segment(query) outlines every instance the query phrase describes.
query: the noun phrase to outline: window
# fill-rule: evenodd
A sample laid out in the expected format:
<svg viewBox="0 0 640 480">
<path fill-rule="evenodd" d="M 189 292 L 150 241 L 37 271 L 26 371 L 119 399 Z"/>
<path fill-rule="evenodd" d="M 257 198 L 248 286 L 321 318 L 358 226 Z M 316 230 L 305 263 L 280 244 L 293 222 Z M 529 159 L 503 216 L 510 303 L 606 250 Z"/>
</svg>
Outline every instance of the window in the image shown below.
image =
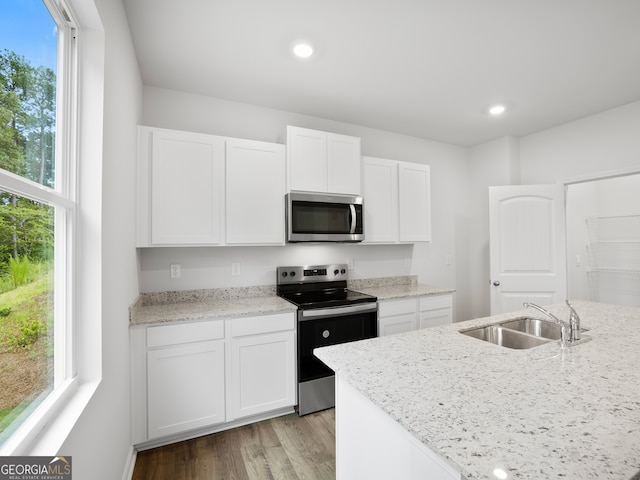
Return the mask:
<svg viewBox="0 0 640 480">
<path fill-rule="evenodd" d="M 34 429 L 33 419 L 42 415 L 54 393 L 64 389 L 74 372 L 71 346 L 73 291 L 73 244 L 75 228 L 74 134 L 75 30 L 68 14 L 48 1 L 38 0 L 3 0 L 0 10 L 0 176 L 0 444 L 5 445 L 19 437 L 28 435 L 26 428 Z"/>
</svg>

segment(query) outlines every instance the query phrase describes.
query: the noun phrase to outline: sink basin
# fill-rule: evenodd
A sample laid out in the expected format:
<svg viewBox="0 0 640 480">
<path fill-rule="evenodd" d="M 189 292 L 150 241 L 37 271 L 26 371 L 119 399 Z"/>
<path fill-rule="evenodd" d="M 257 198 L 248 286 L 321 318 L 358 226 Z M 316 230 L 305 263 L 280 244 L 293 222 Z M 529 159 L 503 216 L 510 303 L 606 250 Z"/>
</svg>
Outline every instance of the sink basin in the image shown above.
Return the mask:
<svg viewBox="0 0 640 480">
<path fill-rule="evenodd" d="M 461 331 L 462 334 L 504 347 L 514 349 L 529 349 L 552 341 L 552 339 L 526 334 L 510 328 L 505 328 L 501 325 L 489 325 L 489 326 L 477 328 L 465 331 Z"/>
<path fill-rule="evenodd" d="M 561 327 L 558 325 L 543 321 L 538 319 L 526 317 L 524 317 L 501 323 L 500 326 L 505 328 L 522 332 L 538 337 L 554 340 L 561 340 Z"/>
</svg>

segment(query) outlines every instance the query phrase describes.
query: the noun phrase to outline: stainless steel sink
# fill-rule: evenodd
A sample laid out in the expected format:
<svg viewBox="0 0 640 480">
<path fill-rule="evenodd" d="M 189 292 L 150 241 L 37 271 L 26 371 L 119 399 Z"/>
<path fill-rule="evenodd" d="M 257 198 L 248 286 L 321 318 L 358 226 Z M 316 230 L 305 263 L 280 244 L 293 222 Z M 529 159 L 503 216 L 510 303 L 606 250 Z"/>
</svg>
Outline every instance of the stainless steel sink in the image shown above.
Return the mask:
<svg viewBox="0 0 640 480">
<path fill-rule="evenodd" d="M 510 328 L 506 328 L 501 325 L 491 325 L 459 332 L 465 335 L 504 347 L 514 349 L 529 349 L 552 341 L 552 339 L 523 333 Z"/>
<path fill-rule="evenodd" d="M 505 328 L 522 332 L 538 337 L 554 340 L 561 340 L 561 328 L 559 325 L 550 323 L 539 319 L 527 317 L 524 317 L 501 323 L 500 326 Z"/>
</svg>

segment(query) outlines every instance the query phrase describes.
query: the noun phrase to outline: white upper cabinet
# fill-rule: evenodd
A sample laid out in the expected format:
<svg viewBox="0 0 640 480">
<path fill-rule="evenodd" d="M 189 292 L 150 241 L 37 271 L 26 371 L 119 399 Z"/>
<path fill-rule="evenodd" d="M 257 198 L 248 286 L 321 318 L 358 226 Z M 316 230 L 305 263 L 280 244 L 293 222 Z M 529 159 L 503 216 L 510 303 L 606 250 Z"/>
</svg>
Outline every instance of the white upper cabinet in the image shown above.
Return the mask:
<svg viewBox="0 0 640 480">
<path fill-rule="evenodd" d="M 285 156 L 285 145 L 238 139 L 228 139 L 226 145 L 226 244 L 284 244 L 284 230 Z"/>
<path fill-rule="evenodd" d="M 286 174 L 285 145 L 140 126 L 139 131 L 137 247 L 171 246 L 265 245 L 284 244 L 284 201 Z"/>
<path fill-rule="evenodd" d="M 431 241 L 431 211 L 430 188 L 430 169 L 428 165 L 400 162 L 398 166 L 399 198 L 399 236 L 400 242 L 410 242 Z"/>
<path fill-rule="evenodd" d="M 362 164 L 362 193 L 364 200 L 364 234 L 366 243 L 398 243 L 398 195 L 397 162 L 389 160 L 369 157 L 363 157 Z"/>
<path fill-rule="evenodd" d="M 223 202 L 225 145 L 223 137 L 140 127 L 138 183 L 139 192 L 138 215 L 138 246 L 187 245 L 201 245 L 218 244 L 221 240 L 220 226 Z"/>
<path fill-rule="evenodd" d="M 430 166 L 370 157 L 362 157 L 362 194 L 364 198 L 365 228 L 365 243 L 410 243 L 431 241 Z"/>
<path fill-rule="evenodd" d="M 297 127 L 287 126 L 287 162 L 288 168 L 289 190 L 331 193 L 360 194 L 360 138 Z"/>
</svg>

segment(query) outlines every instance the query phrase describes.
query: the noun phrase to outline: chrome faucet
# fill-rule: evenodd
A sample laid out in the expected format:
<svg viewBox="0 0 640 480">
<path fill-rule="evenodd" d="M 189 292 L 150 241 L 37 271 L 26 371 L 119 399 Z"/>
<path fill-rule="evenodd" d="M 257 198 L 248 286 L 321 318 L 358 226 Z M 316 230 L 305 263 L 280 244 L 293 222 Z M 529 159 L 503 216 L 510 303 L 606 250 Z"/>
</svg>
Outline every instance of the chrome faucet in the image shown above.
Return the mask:
<svg viewBox="0 0 640 480">
<path fill-rule="evenodd" d="M 523 302 L 523 307 L 527 308 L 530 307 L 535 309 L 539 311 L 549 318 L 541 318 L 540 320 L 545 321 L 559 325 L 561 328 L 561 345 L 566 346 L 568 341 L 567 336 L 572 337 L 570 330 L 572 325 L 558 318 L 543 308 L 535 304 L 527 302 Z"/>
<path fill-rule="evenodd" d="M 567 298 L 566 303 L 570 310 L 570 317 L 569 321 L 570 327 L 570 335 L 569 342 L 572 343 L 581 340 L 581 331 L 580 318 L 576 311 Z"/>
</svg>

